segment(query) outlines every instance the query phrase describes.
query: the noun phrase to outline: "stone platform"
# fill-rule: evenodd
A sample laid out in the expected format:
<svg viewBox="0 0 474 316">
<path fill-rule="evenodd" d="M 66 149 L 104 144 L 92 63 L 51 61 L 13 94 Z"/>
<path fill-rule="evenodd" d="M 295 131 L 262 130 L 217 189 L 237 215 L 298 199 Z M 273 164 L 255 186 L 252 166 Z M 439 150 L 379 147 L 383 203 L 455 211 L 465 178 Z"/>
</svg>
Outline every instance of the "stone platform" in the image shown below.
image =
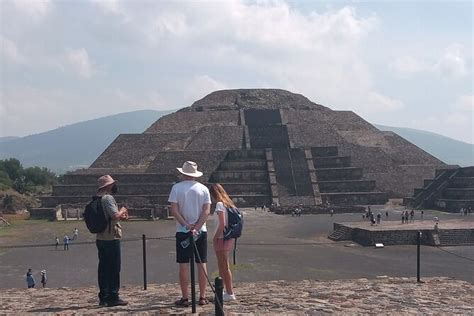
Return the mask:
<svg viewBox="0 0 474 316">
<path fill-rule="evenodd" d="M 448 220 L 439 222 L 437 233 L 434 229 L 434 222 L 430 220 L 424 221 L 415 221 L 414 223 L 402 224 L 401 221 L 382 221 L 382 223 L 373 225 L 366 221 L 343 223 L 334 223 L 334 232 L 328 237 L 333 240 L 352 240 L 364 246 L 372 246 L 376 243 L 382 243 L 385 245 L 404 245 L 417 243 L 417 232 L 422 232 L 421 243 L 425 245 L 440 246 L 469 245 L 474 243 L 474 220 Z"/>
<path fill-rule="evenodd" d="M 376 315 L 450 315 L 454 314 L 471 315 L 474 308 L 474 287 L 471 283 L 443 277 L 422 278 L 423 283 L 417 283 L 415 278 L 401 278 L 382 276 L 373 279 L 336 280 L 330 281 L 305 280 L 298 282 L 290 282 L 281 280 L 256 283 L 235 283 L 235 292 L 238 300 L 224 305 L 226 315 L 319 315 L 330 313 L 349 315 L 369 314 Z M 191 308 L 176 308 L 172 302 L 179 297 L 179 286 L 174 284 L 149 285 L 147 292 L 137 286 L 121 288 L 121 297 L 130 302 L 128 306 L 109 308 L 98 308 L 97 303 L 97 287 L 79 288 L 13 289 L 0 290 L 0 315 L 15 315 L 27 313 L 65 315 L 87 315 L 102 314 L 125 315 L 131 314 L 150 315 L 191 314 Z M 197 315 L 214 315 L 214 306 L 210 304 L 205 306 L 197 306 Z M 208 297 L 211 298 L 213 293 L 209 291 Z"/>
</svg>

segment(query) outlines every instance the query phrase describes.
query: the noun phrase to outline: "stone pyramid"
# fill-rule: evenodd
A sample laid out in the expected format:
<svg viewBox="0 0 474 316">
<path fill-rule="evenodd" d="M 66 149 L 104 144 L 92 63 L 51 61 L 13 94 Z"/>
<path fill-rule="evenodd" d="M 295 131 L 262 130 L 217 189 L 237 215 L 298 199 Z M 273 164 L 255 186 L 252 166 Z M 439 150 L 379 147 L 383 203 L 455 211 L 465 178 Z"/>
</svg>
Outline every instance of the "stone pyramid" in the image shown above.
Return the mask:
<svg viewBox="0 0 474 316">
<path fill-rule="evenodd" d="M 239 206 L 258 206 L 271 204 L 288 205 L 300 204 L 313 205 L 328 202 L 332 204 L 351 205 L 384 204 L 389 197 L 404 197 L 410 195 L 415 187 L 422 187 L 424 179 L 434 178 L 436 169 L 447 168 L 444 163 L 396 134 L 392 132 L 382 132 L 351 111 L 334 111 L 326 107 L 312 102 L 302 95 L 276 89 L 240 89 L 213 92 L 190 106 L 160 118 L 142 134 L 120 134 L 89 168 L 65 175 L 65 184 L 54 187 L 52 196 L 43 198 L 43 207 L 78 205 L 86 203 L 95 191 L 95 181 L 100 175 L 109 174 L 121 181 L 117 201 L 125 202 L 132 207 L 145 209 L 167 204 L 168 193 L 173 182 L 178 181 L 176 168 L 187 160 L 195 160 L 205 175 L 200 180 L 205 183 L 216 182 L 222 183 Z"/>
</svg>

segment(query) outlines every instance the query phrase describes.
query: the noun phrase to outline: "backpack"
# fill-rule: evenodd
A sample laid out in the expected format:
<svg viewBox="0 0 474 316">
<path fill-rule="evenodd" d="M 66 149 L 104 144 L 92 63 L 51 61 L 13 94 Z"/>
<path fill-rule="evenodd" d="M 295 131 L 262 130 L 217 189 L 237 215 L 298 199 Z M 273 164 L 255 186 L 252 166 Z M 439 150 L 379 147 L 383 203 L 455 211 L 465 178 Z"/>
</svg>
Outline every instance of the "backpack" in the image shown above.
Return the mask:
<svg viewBox="0 0 474 316">
<path fill-rule="evenodd" d="M 228 221 L 228 225 L 225 227 L 224 232 L 224 239 L 226 240 L 239 238 L 241 236 L 243 227 L 243 215 L 238 209 L 234 207 L 235 208 L 227 208 Z"/>
<path fill-rule="evenodd" d="M 84 211 L 83 215 L 86 225 L 88 229 L 91 233 L 100 233 L 104 231 L 107 227 L 110 221 L 106 217 L 105 213 L 104 213 L 101 201 L 101 197 L 97 196 L 92 197 L 92 201 L 87 204 Z"/>
</svg>

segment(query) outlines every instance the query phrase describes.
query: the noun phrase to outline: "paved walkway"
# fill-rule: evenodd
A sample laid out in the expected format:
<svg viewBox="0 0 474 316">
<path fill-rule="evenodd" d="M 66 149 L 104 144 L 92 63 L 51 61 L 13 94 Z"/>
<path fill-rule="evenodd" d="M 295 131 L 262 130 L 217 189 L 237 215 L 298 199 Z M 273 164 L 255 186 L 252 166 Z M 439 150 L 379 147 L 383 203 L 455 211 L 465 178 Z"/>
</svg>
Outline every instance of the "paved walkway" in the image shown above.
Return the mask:
<svg viewBox="0 0 474 316">
<path fill-rule="evenodd" d="M 295 315 L 332 313 L 343 314 L 390 314 L 394 315 L 409 314 L 433 314 L 450 315 L 455 314 L 474 315 L 474 284 L 443 277 L 423 279 L 424 283 L 418 284 L 414 278 L 398 278 L 381 276 L 371 280 L 365 279 L 325 281 L 305 280 L 297 282 L 277 281 L 254 283 L 237 283 L 235 291 L 239 300 L 225 305 L 226 315 Z M 165 284 L 161 285 L 151 285 L 146 292 L 136 286 L 124 287 L 121 292 L 124 299 L 128 300 L 130 304 L 125 307 L 101 308 L 97 306 L 96 288 L 92 287 L 85 288 L 33 289 L 8 289 L 0 290 L 0 314 L 15 315 L 19 313 L 53 313 L 59 315 L 81 315 L 103 313 L 123 314 L 138 313 L 142 315 L 159 314 L 191 314 L 191 308 L 177 308 L 173 306 L 173 300 L 179 297 L 178 284 Z M 211 304 L 203 307 L 198 306 L 197 310 L 200 315 L 212 315 L 215 307 Z"/>
<path fill-rule="evenodd" d="M 344 222 L 340 224 L 353 228 L 358 228 L 373 231 L 403 230 L 415 230 L 434 229 L 434 221 L 430 219 L 431 220 L 416 220 L 415 222 L 406 224 L 402 224 L 401 221 L 383 221 L 379 224 L 371 225 L 369 221 L 351 222 Z M 438 225 L 439 229 L 474 229 L 474 216 L 467 217 L 457 220 L 458 219 L 450 220 L 441 220 Z"/>
</svg>

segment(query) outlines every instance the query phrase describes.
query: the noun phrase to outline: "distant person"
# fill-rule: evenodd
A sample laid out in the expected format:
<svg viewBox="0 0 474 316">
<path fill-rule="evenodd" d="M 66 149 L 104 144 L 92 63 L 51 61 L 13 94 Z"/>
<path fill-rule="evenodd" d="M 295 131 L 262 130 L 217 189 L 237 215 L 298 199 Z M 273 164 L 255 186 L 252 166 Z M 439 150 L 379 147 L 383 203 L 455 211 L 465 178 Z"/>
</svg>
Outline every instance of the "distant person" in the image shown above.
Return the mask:
<svg viewBox="0 0 474 316">
<path fill-rule="evenodd" d="M 69 249 L 69 243 L 70 239 L 68 235 L 65 235 L 63 239 L 64 249 L 66 251 L 70 250 Z"/>
<path fill-rule="evenodd" d="M 414 222 L 414 218 L 415 214 L 413 208 L 410 213 L 410 219 L 413 224 Z"/>
<path fill-rule="evenodd" d="M 424 210 L 421 210 L 421 220 L 423 220 L 424 214 Z"/>
<path fill-rule="evenodd" d="M 55 240 L 55 250 L 57 250 L 59 245 L 59 241 L 60 242 L 58 237 L 56 235 Z"/>
<path fill-rule="evenodd" d="M 214 250 L 216 254 L 219 272 L 220 277 L 223 279 L 226 291 L 223 295 L 223 301 L 232 301 L 236 299 L 233 289 L 232 280 L 232 275 L 229 262 L 229 254 L 234 244 L 234 239 L 224 240 L 224 230 L 228 225 L 228 215 L 227 208 L 236 208 L 232 200 L 224 189 L 220 184 L 213 184 L 210 188 L 210 193 L 213 199 L 216 203 L 215 212 L 218 219 L 213 239 Z"/>
<path fill-rule="evenodd" d="M 26 280 L 28 288 L 34 288 L 35 286 L 35 281 L 34 277 L 32 273 L 32 269 L 30 268 L 29 268 L 26 275 Z"/>
<path fill-rule="evenodd" d="M 405 222 L 405 213 L 403 210 L 402 215 L 402 224 L 406 223 Z"/>
<path fill-rule="evenodd" d="M 439 224 L 439 218 L 435 216 L 433 219 L 436 224 Z"/>
<path fill-rule="evenodd" d="M 388 209 L 385 213 L 386 219 L 387 220 L 389 216 Z"/>
<path fill-rule="evenodd" d="M 79 232 L 78 228 L 74 228 L 73 235 L 73 239 L 71 240 L 76 240 L 78 237 Z"/>
<path fill-rule="evenodd" d="M 47 279 L 46 270 L 42 270 L 41 273 L 41 283 L 43 288 L 45 288 L 47 283 Z"/>
<path fill-rule="evenodd" d="M 99 306 L 123 306 L 129 303 L 119 298 L 121 261 L 121 249 L 122 227 L 119 221 L 128 219 L 128 210 L 124 207 L 119 208 L 113 195 L 118 191 L 116 181 L 109 175 L 104 175 L 97 180 L 98 188 L 96 196 L 100 197 L 101 201 L 100 205 L 109 220 L 107 227 L 103 232 L 96 234 L 96 244 L 98 251 L 99 262 L 98 266 L 99 302 Z"/>
<path fill-rule="evenodd" d="M 377 224 L 380 224 L 381 222 L 381 218 L 382 216 L 380 212 L 377 214 Z"/>
<path fill-rule="evenodd" d="M 179 281 L 182 295 L 180 299 L 174 302 L 176 306 L 186 307 L 189 306 L 189 297 L 188 293 L 189 279 L 189 266 L 191 251 L 189 247 L 191 247 L 188 241 L 191 234 L 196 237 L 195 244 L 196 248 L 194 252 L 198 270 L 199 293 L 200 291 L 199 305 L 205 305 L 209 303 L 206 298 L 207 252 L 207 234 L 206 221 L 209 215 L 211 202 L 210 195 L 208 188 L 196 180 L 204 174 L 199 171 L 196 163 L 192 161 L 186 161 L 181 168 L 176 168 L 182 175 L 183 181 L 173 185 L 168 201 L 171 205 L 171 212 L 176 221 L 176 260 L 179 265 Z"/>
<path fill-rule="evenodd" d="M 334 213 L 334 211 L 331 207 L 330 212 L 330 216 L 333 217 Z"/>
</svg>

